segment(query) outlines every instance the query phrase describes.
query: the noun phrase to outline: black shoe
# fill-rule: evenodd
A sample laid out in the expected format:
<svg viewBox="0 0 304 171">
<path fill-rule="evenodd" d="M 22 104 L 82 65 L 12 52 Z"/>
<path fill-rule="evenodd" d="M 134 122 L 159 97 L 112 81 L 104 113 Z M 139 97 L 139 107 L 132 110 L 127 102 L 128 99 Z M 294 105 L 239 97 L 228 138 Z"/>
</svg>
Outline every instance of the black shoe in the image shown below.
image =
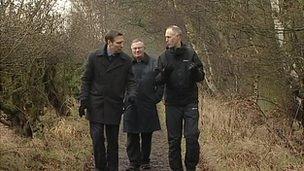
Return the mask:
<svg viewBox="0 0 304 171">
<path fill-rule="evenodd" d="M 140 169 L 139 165 L 129 165 L 127 169 L 125 170 L 128 171 L 139 171 L 139 167 Z"/>
<path fill-rule="evenodd" d="M 143 164 L 139 167 L 144 170 L 148 170 L 152 168 L 151 167 L 150 163 L 145 163 L 147 164 Z"/>
</svg>

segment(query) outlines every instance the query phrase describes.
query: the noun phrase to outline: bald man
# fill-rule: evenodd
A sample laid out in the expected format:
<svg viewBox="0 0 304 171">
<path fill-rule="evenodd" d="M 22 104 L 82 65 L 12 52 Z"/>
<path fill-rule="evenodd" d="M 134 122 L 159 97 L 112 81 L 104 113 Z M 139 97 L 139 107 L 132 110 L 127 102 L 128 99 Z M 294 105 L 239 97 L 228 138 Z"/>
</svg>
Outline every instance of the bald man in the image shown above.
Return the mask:
<svg viewBox="0 0 304 171">
<path fill-rule="evenodd" d="M 183 132 L 186 139 L 186 147 L 185 164 L 187 171 L 194 171 L 199 161 L 200 146 L 198 141 L 199 135 L 198 122 L 199 118 L 198 105 L 198 90 L 197 83 L 204 79 L 203 65 L 192 47 L 187 45 L 182 42 L 182 31 L 178 26 L 172 25 L 167 28 L 165 33 L 166 43 L 166 50 L 161 55 L 158 60 L 158 69 L 159 73 L 156 79 L 157 84 L 165 85 L 165 101 L 166 121 L 167 133 L 169 144 L 169 160 L 170 168 L 175 171 L 183 171 L 183 166 L 181 156 L 181 141 Z"/>
</svg>

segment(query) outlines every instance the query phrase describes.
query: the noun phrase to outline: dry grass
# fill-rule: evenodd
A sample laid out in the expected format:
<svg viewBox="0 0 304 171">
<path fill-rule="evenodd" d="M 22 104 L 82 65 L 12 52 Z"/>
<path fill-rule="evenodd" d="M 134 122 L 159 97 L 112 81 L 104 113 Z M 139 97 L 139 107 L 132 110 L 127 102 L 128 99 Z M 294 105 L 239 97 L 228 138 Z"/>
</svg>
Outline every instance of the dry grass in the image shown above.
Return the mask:
<svg viewBox="0 0 304 171">
<path fill-rule="evenodd" d="M 292 131 L 288 125 L 290 121 L 277 111 L 275 115 L 269 112 L 264 115 L 260 112 L 256 105 L 250 101 L 242 100 L 236 100 L 228 102 L 224 102 L 213 99 L 205 98 L 203 102 L 201 115 L 203 123 L 201 136 L 202 152 L 202 156 L 204 164 L 209 170 L 299 170 L 304 169 L 304 149 L 303 142 L 304 136 L 303 129 Z M 88 122 L 84 118 L 79 118 L 76 111 L 72 111 L 72 116 L 61 119 L 54 115 L 55 111 L 49 111 L 42 119 L 44 126 L 43 130 L 45 134 L 36 134 L 33 139 L 23 138 L 15 134 L 12 130 L 0 128 L 0 170 L 83 170 L 84 165 L 91 153 L 91 140 L 89 136 Z M 159 105 L 161 123 L 164 129 L 164 118 L 163 106 Z M 77 110 L 74 106 L 71 110 Z"/>
<path fill-rule="evenodd" d="M 17 136 L 11 131 L 6 134 L 7 138 L 1 137 L 0 154 L 0 170 L 83 170 L 83 164 L 91 152 L 91 141 L 88 130 L 88 123 L 83 119 L 79 119 L 78 116 L 71 116 L 64 119 L 64 118 L 59 119 L 54 115 L 55 111 L 51 111 L 43 117 L 44 129 L 44 134 L 38 135 L 32 139 L 24 138 Z"/>
<path fill-rule="evenodd" d="M 256 104 L 249 100 L 238 100 L 227 102 L 222 102 L 212 99 L 205 99 L 203 103 L 202 113 L 203 133 L 202 135 L 203 139 L 203 155 L 204 161 L 208 166 L 210 170 L 295 170 L 304 169 L 303 146 L 295 141 L 294 140 L 295 138 L 300 140 L 303 139 L 303 128 L 293 132 L 289 126 L 288 127 L 289 120 L 285 118 L 283 114 L 278 114 L 279 111 L 276 111 L 276 116 L 272 115 L 266 116 L 271 113 L 262 113 Z"/>
</svg>

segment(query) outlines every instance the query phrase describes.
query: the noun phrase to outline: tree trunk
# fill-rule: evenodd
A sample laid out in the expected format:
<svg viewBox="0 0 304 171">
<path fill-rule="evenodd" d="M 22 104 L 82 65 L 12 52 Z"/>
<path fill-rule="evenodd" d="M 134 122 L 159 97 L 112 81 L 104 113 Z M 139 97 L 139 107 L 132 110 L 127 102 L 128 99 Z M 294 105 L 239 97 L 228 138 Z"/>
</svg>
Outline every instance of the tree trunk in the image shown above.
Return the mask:
<svg viewBox="0 0 304 171">
<path fill-rule="evenodd" d="M 279 0 L 270 0 L 272 11 L 272 15 L 274 23 L 274 29 L 276 30 L 276 34 L 279 45 L 281 47 L 283 46 L 284 36 L 284 28 L 283 24 L 280 20 L 278 16 L 280 12 Z"/>
</svg>

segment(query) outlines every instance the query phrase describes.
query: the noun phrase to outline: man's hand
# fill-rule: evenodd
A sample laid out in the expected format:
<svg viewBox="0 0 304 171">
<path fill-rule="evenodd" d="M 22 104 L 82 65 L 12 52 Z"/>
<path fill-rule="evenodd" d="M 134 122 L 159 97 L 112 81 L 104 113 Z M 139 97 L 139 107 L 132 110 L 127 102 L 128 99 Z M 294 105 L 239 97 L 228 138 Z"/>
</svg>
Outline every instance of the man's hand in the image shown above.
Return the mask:
<svg viewBox="0 0 304 171">
<path fill-rule="evenodd" d="M 155 79 L 155 83 L 158 85 L 162 85 L 164 82 L 164 76 L 162 75 L 164 75 L 160 68 L 155 68 L 154 71 Z"/>
<path fill-rule="evenodd" d="M 79 109 L 79 116 L 81 117 L 85 115 L 86 113 L 85 109 L 87 109 L 82 106 L 80 106 Z"/>
<path fill-rule="evenodd" d="M 189 72 L 190 71 L 194 71 L 198 69 L 197 65 L 193 62 L 189 62 L 188 67 Z"/>
<path fill-rule="evenodd" d="M 302 99 L 300 97 L 296 97 L 296 99 L 298 103 L 298 104 L 302 105 Z"/>
<path fill-rule="evenodd" d="M 86 113 L 87 104 L 85 100 L 81 100 L 80 103 L 79 109 L 78 113 L 79 111 L 79 116 L 81 117 L 85 115 Z"/>
</svg>

